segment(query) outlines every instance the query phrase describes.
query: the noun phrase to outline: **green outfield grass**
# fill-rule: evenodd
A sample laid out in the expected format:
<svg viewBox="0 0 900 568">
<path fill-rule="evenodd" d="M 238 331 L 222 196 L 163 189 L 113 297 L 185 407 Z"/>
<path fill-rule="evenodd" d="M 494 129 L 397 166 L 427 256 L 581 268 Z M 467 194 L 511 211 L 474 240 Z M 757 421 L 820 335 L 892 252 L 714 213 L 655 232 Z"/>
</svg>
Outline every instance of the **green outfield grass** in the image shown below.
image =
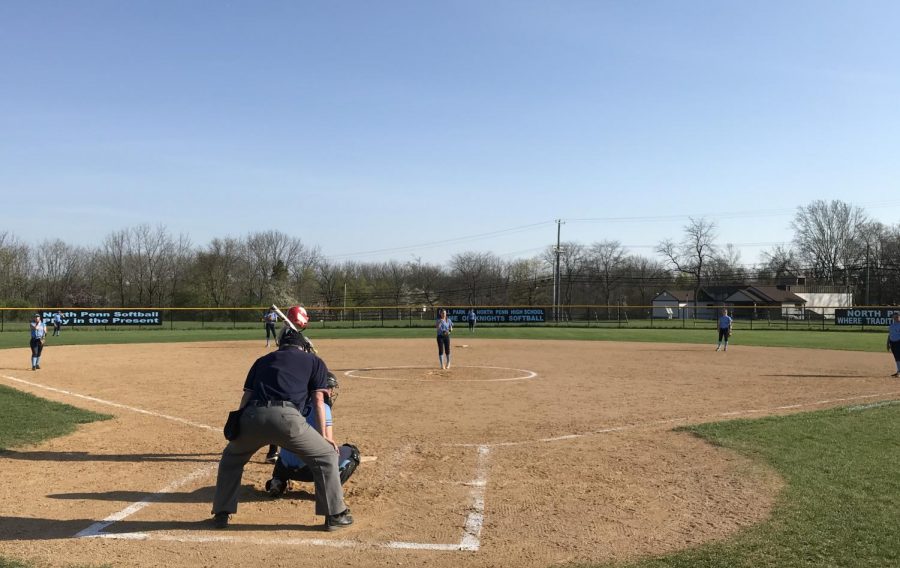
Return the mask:
<svg viewBox="0 0 900 568">
<path fill-rule="evenodd" d="M 745 530 L 733 538 L 673 554 L 626 564 L 603 564 L 602 567 L 635 568 L 813 568 L 834 567 L 851 568 L 900 566 L 900 540 L 896 532 L 900 509 L 900 405 L 895 402 L 752 420 L 737 420 L 684 428 L 713 444 L 731 449 L 772 466 L 787 482 L 769 520 Z"/>
<path fill-rule="evenodd" d="M 453 341 L 463 343 L 483 338 L 500 339 L 623 341 L 710 344 L 716 342 L 716 331 L 712 329 L 647 329 L 584 327 L 480 327 L 474 335 L 460 325 L 453 335 Z M 65 330 L 60 337 L 48 337 L 46 349 L 51 350 L 58 345 L 144 343 L 243 340 L 265 341 L 264 331 L 260 329 L 170 329 L 158 328 L 108 330 Z M 885 349 L 886 332 L 841 331 L 837 332 L 742 329 L 737 328 L 732 339 L 733 348 L 748 345 L 758 346 L 814 348 L 878 352 Z M 363 328 L 313 327 L 306 331 L 311 340 L 330 338 L 362 339 L 369 338 L 432 338 L 432 329 L 397 327 Z M 28 348 L 28 332 L 0 332 L 0 348 Z"/>
</svg>

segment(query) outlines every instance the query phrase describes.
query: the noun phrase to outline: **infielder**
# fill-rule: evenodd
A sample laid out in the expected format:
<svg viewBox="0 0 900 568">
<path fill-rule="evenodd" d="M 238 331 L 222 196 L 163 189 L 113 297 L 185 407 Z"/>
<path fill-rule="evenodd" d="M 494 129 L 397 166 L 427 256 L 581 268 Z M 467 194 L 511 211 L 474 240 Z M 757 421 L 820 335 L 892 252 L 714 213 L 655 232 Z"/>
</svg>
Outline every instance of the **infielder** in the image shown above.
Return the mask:
<svg viewBox="0 0 900 568">
<path fill-rule="evenodd" d="M 900 312 L 895 312 L 893 315 L 892 321 L 889 325 L 889 333 L 887 341 L 887 349 L 893 353 L 897 371 L 890 376 L 895 378 L 900 377 Z"/>
<path fill-rule="evenodd" d="M 62 315 L 60 311 L 56 311 L 52 317 L 53 331 L 53 336 L 59 336 L 61 328 L 62 322 Z"/>
<path fill-rule="evenodd" d="M 727 351 L 728 341 L 731 334 L 733 322 L 733 318 L 729 316 L 726 308 L 722 308 L 721 313 L 722 314 L 718 319 L 718 341 L 716 351 L 719 351 L 724 341 L 724 346 L 723 351 Z"/>
<path fill-rule="evenodd" d="M 46 336 L 46 324 L 42 321 L 40 313 L 35 313 L 30 324 L 30 343 L 32 367 L 32 371 L 40 369 L 40 359 Z"/>
</svg>

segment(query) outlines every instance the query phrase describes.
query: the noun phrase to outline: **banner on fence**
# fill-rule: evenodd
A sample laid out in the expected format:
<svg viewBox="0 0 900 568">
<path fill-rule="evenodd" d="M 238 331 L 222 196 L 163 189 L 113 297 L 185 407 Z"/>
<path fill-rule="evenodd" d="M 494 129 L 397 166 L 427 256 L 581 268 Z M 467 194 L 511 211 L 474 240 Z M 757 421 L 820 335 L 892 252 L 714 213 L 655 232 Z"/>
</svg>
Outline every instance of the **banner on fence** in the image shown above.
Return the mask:
<svg viewBox="0 0 900 568">
<path fill-rule="evenodd" d="M 545 323 L 545 308 L 475 308 L 476 322 L 509 323 Z M 462 308 L 449 308 L 448 315 L 454 321 L 458 323 L 466 323 L 469 310 Z"/>
<path fill-rule="evenodd" d="M 97 326 L 102 325 L 131 326 L 140 325 L 144 326 L 163 325 L 161 311 L 138 311 L 134 310 L 124 311 L 93 310 L 85 310 L 65 311 L 61 312 L 63 326 Z M 42 318 L 49 323 L 56 311 L 41 311 Z"/>
<path fill-rule="evenodd" d="M 900 312 L 900 309 L 893 309 L 879 308 L 873 309 L 835 308 L 835 321 L 836 325 L 857 325 L 886 326 L 890 324 L 892 317 L 895 312 Z"/>
</svg>

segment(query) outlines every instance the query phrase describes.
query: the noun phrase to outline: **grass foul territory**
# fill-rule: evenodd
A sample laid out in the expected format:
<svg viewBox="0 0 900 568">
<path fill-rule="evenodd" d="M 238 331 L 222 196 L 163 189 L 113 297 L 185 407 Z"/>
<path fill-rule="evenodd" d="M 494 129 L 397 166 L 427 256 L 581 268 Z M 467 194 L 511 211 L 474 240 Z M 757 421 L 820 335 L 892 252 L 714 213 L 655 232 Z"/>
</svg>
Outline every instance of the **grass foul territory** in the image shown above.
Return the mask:
<svg viewBox="0 0 900 568">
<path fill-rule="evenodd" d="M 0 450 L 5 450 L 15 446 L 34 444 L 50 438 L 62 436 L 73 432 L 78 424 L 83 424 L 112 418 L 112 416 L 82 410 L 68 405 L 46 400 L 5 386 L 0 386 Z"/>
<path fill-rule="evenodd" d="M 714 444 L 737 451 L 766 463 L 781 474 L 787 483 L 770 520 L 747 530 L 731 539 L 662 557 L 625 564 L 603 564 L 603 568 L 762 568 L 882 567 L 900 566 L 900 540 L 896 531 L 900 510 L 900 404 L 880 403 L 782 417 L 714 423 L 684 428 Z"/>
</svg>

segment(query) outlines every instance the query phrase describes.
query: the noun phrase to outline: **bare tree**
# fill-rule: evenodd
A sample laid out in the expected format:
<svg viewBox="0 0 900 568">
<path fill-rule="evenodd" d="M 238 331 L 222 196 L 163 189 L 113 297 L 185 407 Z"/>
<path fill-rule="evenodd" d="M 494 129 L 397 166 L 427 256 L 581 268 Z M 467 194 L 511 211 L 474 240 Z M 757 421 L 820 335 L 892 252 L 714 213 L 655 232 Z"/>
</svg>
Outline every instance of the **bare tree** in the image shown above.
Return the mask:
<svg viewBox="0 0 900 568">
<path fill-rule="evenodd" d="M 0 235 L 0 301 L 8 302 L 12 300 L 20 299 L 24 300 L 28 297 L 29 269 L 30 248 L 10 232 L 2 231 Z"/>
<path fill-rule="evenodd" d="M 715 238 L 716 240 L 715 223 L 704 218 L 696 219 L 690 217 L 689 224 L 683 228 L 684 234 L 682 240 L 677 242 L 668 239 L 659 243 L 656 250 L 670 266 L 680 273 L 691 277 L 694 283 L 694 297 L 697 298 L 702 284 L 702 279 L 708 264 L 714 257 L 716 253 Z"/>
<path fill-rule="evenodd" d="M 601 287 L 603 304 L 607 306 L 607 318 L 611 317 L 611 303 L 614 289 L 623 276 L 622 269 L 625 263 L 626 251 L 619 241 L 611 240 L 606 240 L 592 244 L 589 250 L 587 261 L 594 277 L 600 281 Z"/>
<path fill-rule="evenodd" d="M 664 265 L 657 260 L 638 255 L 632 255 L 627 258 L 625 270 L 627 274 L 626 278 L 637 292 L 636 303 L 642 306 L 648 306 L 652 298 L 650 294 L 655 294 L 662 285 L 667 284 L 671 277 L 669 272 Z"/>
<path fill-rule="evenodd" d="M 345 281 L 345 277 L 343 267 L 324 259 L 316 266 L 316 278 L 319 288 L 319 292 L 325 304 L 330 307 L 336 307 L 341 305 L 343 297 L 343 285 Z"/>
<path fill-rule="evenodd" d="M 295 259 L 293 263 L 288 265 L 292 292 L 298 303 L 310 302 L 316 292 L 317 286 L 315 275 L 315 267 L 323 260 L 319 246 L 309 247 L 301 244 Z"/>
<path fill-rule="evenodd" d="M 132 267 L 130 231 L 126 228 L 108 234 L 104 239 L 99 251 L 99 263 L 103 277 L 108 288 L 112 290 L 120 307 L 126 307 L 129 303 L 129 290 L 132 276 Z"/>
<path fill-rule="evenodd" d="M 542 296 L 548 280 L 548 276 L 541 260 L 537 258 L 515 260 L 506 267 L 509 283 L 509 302 L 516 305 L 537 305 L 543 300 Z"/>
<path fill-rule="evenodd" d="M 587 269 L 585 249 L 584 245 L 571 241 L 560 243 L 560 265 L 559 272 L 561 305 L 571 305 L 576 283 L 583 276 Z M 556 260 L 556 254 L 555 247 L 548 247 L 542 255 L 543 262 L 553 271 Z"/>
<path fill-rule="evenodd" d="M 45 306 L 56 306 L 60 307 L 67 304 L 68 299 L 82 279 L 83 271 L 82 263 L 84 256 L 78 247 L 67 244 L 59 239 L 51 241 L 45 241 L 36 248 L 34 256 L 35 266 L 34 272 L 37 282 L 40 305 Z"/>
<path fill-rule="evenodd" d="M 462 282 L 465 297 L 464 302 L 469 305 L 477 305 L 480 300 L 485 301 L 493 295 L 492 287 L 501 276 L 499 270 L 500 260 L 494 255 L 490 253 L 470 252 L 464 252 L 453 256 L 450 263 L 453 274 Z"/>
<path fill-rule="evenodd" d="M 215 307 L 221 307 L 236 304 L 237 291 L 239 287 L 237 283 L 242 245 L 237 239 L 232 238 L 216 239 L 211 241 L 204 250 L 197 253 L 196 264 L 197 272 L 201 288 Z"/>
<path fill-rule="evenodd" d="M 861 236 L 863 226 L 868 220 L 862 208 L 837 200 L 830 201 L 816 200 L 809 204 L 798 208 L 791 225 L 795 232 L 794 241 L 800 258 L 811 270 L 814 276 L 835 285 L 841 279 L 845 285 L 849 283 L 849 269 L 859 262 L 864 255 L 864 246 Z"/>
<path fill-rule="evenodd" d="M 439 286 L 444 275 L 443 269 L 438 265 L 423 262 L 421 258 L 417 257 L 408 264 L 409 270 L 409 280 L 412 294 L 417 297 L 429 307 L 433 307 L 437 305 L 440 300 Z"/>
<path fill-rule="evenodd" d="M 766 251 L 763 251 L 761 256 L 763 261 L 757 273 L 757 279 L 762 280 L 768 280 L 778 283 L 786 279 L 794 279 L 802 274 L 800 262 L 794 249 L 782 245 L 778 245 Z"/>
<path fill-rule="evenodd" d="M 747 276 L 746 271 L 741 264 L 741 256 L 740 252 L 734 245 L 729 243 L 724 248 L 720 249 L 707 266 L 705 277 L 708 283 L 741 285 L 746 282 Z"/>
</svg>

